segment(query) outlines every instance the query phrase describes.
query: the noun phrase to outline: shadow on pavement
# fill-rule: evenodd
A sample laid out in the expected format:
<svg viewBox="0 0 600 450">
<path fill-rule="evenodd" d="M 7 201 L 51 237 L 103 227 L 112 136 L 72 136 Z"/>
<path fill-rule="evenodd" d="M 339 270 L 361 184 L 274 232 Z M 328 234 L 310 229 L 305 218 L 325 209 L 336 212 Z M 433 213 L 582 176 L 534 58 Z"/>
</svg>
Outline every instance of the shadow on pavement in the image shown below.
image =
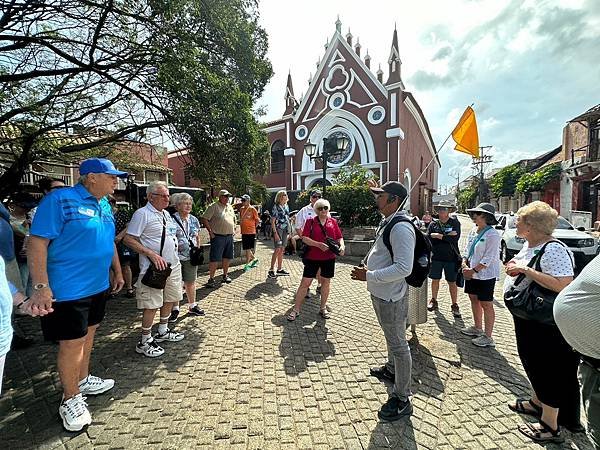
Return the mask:
<svg viewBox="0 0 600 450">
<path fill-rule="evenodd" d="M 185 340 L 175 343 L 161 343 L 166 353 L 159 358 L 148 358 L 135 352 L 135 346 L 140 336 L 141 314 L 137 309 L 135 299 L 119 297 L 108 301 L 105 318 L 97 332 L 91 358 L 90 373 L 105 378 L 115 378 L 115 387 L 102 395 L 86 398 L 94 420 L 92 426 L 79 433 L 65 432 L 58 415 L 58 406 L 63 394 L 56 367 L 57 344 L 43 341 L 38 319 L 32 319 L 26 324 L 28 335 L 36 339 L 36 343 L 28 349 L 9 352 L 6 363 L 3 394 L 0 398 L 0 427 L 2 435 L 3 448 L 27 448 L 42 447 L 53 448 L 81 434 L 86 434 L 84 441 L 93 434 L 93 425 L 106 425 L 107 421 L 115 421 L 116 427 L 124 418 L 113 417 L 113 401 L 133 396 L 136 408 L 131 410 L 128 419 L 146 414 L 148 410 L 152 410 L 152 403 L 159 395 L 168 395 L 174 384 L 169 378 L 155 376 L 158 368 L 174 373 L 187 369 L 181 367 L 198 348 L 205 334 L 196 327 L 187 327 L 181 331 L 185 333 Z M 119 333 L 114 330 L 127 330 Z"/>
<path fill-rule="evenodd" d="M 383 422 L 378 422 L 371 434 L 367 449 L 371 450 L 378 449 L 392 449 L 417 450 L 418 447 L 416 443 L 413 426 L 410 418 L 404 418 L 394 422 L 389 423 Z"/>
<path fill-rule="evenodd" d="M 248 290 L 244 296 L 246 300 L 257 300 L 263 297 L 274 297 L 280 295 L 283 291 L 283 287 L 279 284 L 278 284 L 276 279 L 268 279 L 263 282 L 257 284 Z"/>
<path fill-rule="evenodd" d="M 284 369 L 287 375 L 296 376 L 307 369 L 308 364 L 319 363 L 330 357 L 335 355 L 335 346 L 328 338 L 328 329 L 326 325 L 326 321 L 317 314 L 318 307 L 305 305 L 301 315 L 293 322 L 289 322 L 284 315 L 276 315 L 270 320 L 274 325 L 282 328 L 282 336 L 279 351 L 283 361 Z M 314 317 L 319 317 L 315 322 Z"/>
</svg>

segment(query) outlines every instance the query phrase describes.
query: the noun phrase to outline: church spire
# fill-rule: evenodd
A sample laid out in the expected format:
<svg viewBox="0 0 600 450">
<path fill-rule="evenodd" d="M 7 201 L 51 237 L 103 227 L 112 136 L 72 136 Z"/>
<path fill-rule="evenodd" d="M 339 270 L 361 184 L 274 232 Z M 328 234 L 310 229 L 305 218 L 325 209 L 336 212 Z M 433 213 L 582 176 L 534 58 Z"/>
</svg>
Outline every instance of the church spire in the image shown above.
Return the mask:
<svg viewBox="0 0 600 450">
<path fill-rule="evenodd" d="M 402 81 L 401 78 L 401 62 L 399 52 L 398 38 L 396 26 L 393 33 L 392 45 L 391 46 L 390 55 L 388 59 L 389 73 L 388 80 L 386 81 L 386 85 L 397 83 Z"/>
<path fill-rule="evenodd" d="M 283 116 L 293 114 L 294 111 L 298 103 L 294 95 L 291 74 L 289 71 L 288 73 L 286 91 L 285 98 L 286 108 Z"/>
</svg>

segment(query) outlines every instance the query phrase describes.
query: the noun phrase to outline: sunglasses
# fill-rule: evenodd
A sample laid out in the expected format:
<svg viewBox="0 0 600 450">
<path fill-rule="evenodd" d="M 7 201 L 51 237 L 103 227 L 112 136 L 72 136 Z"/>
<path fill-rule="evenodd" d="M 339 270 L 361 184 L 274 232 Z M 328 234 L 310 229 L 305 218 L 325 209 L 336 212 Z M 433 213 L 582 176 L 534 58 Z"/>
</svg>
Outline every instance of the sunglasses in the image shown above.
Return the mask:
<svg viewBox="0 0 600 450">
<path fill-rule="evenodd" d="M 314 195 L 310 196 L 313 198 L 317 198 L 317 199 L 321 198 L 321 195 Z"/>
<path fill-rule="evenodd" d="M 327 206 L 321 206 L 316 209 L 319 211 L 327 210 L 330 208 Z"/>
</svg>

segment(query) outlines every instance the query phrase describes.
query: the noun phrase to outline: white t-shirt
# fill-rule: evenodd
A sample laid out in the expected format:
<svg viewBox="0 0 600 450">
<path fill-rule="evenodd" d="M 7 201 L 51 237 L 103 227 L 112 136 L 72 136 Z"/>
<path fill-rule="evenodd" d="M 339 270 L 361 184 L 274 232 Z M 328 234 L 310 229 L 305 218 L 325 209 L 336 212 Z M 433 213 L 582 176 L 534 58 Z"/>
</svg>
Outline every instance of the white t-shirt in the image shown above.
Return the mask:
<svg viewBox="0 0 600 450">
<path fill-rule="evenodd" d="M 159 254 L 163 225 L 163 219 L 166 224 L 166 233 L 162 256 L 164 260 L 171 264 L 172 268 L 180 264 L 178 256 L 178 247 L 176 234 L 177 230 L 177 225 L 168 212 L 156 210 L 149 202 L 145 206 L 135 211 L 129 224 L 127 229 L 127 233 L 140 239 L 141 244 L 145 247 Z M 140 274 L 145 273 L 150 264 L 149 260 L 145 255 L 140 255 Z"/>
<path fill-rule="evenodd" d="M 312 203 L 302 208 L 296 215 L 295 224 L 294 226 L 296 230 L 300 230 L 298 234 L 301 234 L 301 231 L 304 227 L 306 221 L 312 218 L 316 215 Z"/>
<path fill-rule="evenodd" d="M 573 262 L 573 256 L 571 250 L 557 242 L 547 245 L 541 257 L 540 263 L 541 271 L 546 274 L 556 277 L 566 277 L 574 275 Z M 526 265 L 541 249 L 544 244 L 529 248 L 529 243 L 526 241 L 521 250 L 512 260 L 516 262 L 521 262 Z M 506 276 L 503 287 L 505 293 L 513 286 L 519 291 L 525 289 L 532 281 L 528 276 L 519 283 L 515 287 L 514 284 L 516 277 Z"/>
</svg>

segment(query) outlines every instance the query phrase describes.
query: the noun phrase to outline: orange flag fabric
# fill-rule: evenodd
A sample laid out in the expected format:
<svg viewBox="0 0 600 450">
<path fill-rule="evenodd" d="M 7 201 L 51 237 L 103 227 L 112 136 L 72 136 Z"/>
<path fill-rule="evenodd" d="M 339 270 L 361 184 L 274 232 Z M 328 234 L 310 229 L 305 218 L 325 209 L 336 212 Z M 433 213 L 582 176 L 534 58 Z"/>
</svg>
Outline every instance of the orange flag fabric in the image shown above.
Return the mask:
<svg viewBox="0 0 600 450">
<path fill-rule="evenodd" d="M 479 157 L 479 143 L 476 119 L 474 110 L 469 105 L 465 110 L 460 120 L 452 132 L 452 137 L 456 143 L 455 150 L 472 155 L 474 157 Z"/>
</svg>

